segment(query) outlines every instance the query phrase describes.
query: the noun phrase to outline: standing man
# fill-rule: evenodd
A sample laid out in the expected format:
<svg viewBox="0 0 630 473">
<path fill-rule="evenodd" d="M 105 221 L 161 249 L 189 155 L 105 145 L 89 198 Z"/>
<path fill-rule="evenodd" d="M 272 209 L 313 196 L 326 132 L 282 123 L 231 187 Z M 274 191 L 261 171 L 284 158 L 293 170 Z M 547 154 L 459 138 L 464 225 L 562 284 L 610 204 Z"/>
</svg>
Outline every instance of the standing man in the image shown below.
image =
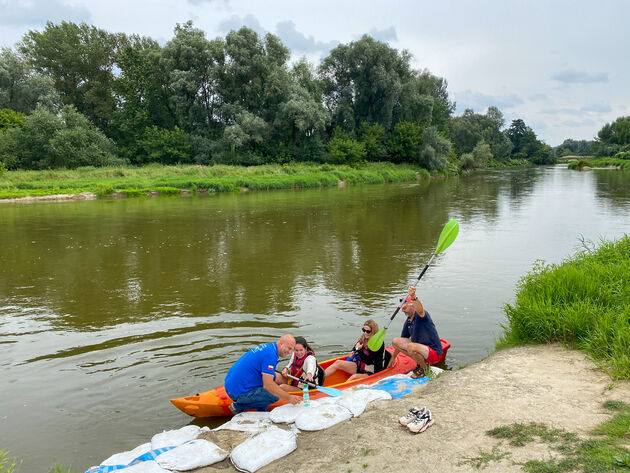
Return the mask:
<svg viewBox="0 0 630 473">
<path fill-rule="evenodd" d="M 296 343 L 294 337 L 286 333 L 275 342 L 257 346 L 241 356 L 228 372 L 225 379 L 225 388 L 228 395 L 234 402 L 228 407 L 235 414 L 245 410 L 254 409 L 258 411 L 265 411 L 267 407 L 282 398 L 292 404 L 300 403 L 301 398 L 290 394 L 275 383 L 275 370 L 279 357 L 286 357 L 292 353 Z"/>
<path fill-rule="evenodd" d="M 441 341 L 434 324 L 428 312 L 423 307 L 421 303 L 416 296 L 416 288 L 413 286 L 409 286 L 409 296 L 402 306 L 402 311 L 406 314 L 407 318 L 404 324 L 400 337 L 394 338 L 392 344 L 395 350 L 388 366 L 393 365 L 399 352 L 402 352 L 414 360 L 418 365 L 411 375 L 412 378 L 419 378 L 425 375 L 424 371 L 429 363 L 430 364 L 438 362 L 442 354 L 442 348 Z"/>
</svg>

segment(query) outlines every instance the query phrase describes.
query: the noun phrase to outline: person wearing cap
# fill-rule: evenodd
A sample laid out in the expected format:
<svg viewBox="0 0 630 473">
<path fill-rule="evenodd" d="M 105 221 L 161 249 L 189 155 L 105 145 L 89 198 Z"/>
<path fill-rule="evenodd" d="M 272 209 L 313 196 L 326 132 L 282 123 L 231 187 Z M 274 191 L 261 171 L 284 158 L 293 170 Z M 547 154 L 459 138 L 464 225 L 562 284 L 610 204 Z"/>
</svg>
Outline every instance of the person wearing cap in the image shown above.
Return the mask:
<svg viewBox="0 0 630 473">
<path fill-rule="evenodd" d="M 392 344 L 395 350 L 388 366 L 393 366 L 397 356 L 400 351 L 413 359 L 418 365 L 411 375 L 412 378 L 419 378 L 424 376 L 427 365 L 438 362 L 442 354 L 442 348 L 441 341 L 435 326 L 430 316 L 416 296 L 416 289 L 413 285 L 408 290 L 409 294 L 401 308 L 407 317 L 402 329 L 401 336 L 393 339 Z"/>
<path fill-rule="evenodd" d="M 286 357 L 293 352 L 296 342 L 292 334 L 285 334 L 275 342 L 260 345 L 251 349 L 240 357 L 227 373 L 225 380 L 225 389 L 227 394 L 233 402 L 229 407 L 233 414 L 248 410 L 264 411 L 279 399 L 283 399 L 292 404 L 298 404 L 302 398 L 290 394 L 275 383 L 275 370 L 279 357 Z"/>
</svg>

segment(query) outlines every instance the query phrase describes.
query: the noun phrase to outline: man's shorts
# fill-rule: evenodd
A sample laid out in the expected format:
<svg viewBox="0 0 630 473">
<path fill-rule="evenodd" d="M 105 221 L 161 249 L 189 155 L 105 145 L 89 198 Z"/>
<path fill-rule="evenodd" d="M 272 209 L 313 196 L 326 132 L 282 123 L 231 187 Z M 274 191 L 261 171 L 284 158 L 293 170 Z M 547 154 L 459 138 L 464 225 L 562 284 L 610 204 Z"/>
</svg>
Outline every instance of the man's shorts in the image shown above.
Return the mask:
<svg viewBox="0 0 630 473">
<path fill-rule="evenodd" d="M 435 350 L 428 346 L 427 346 L 429 353 L 428 357 L 426 361 L 429 364 L 434 364 L 440 361 L 441 356 L 443 355 L 438 354 Z"/>
</svg>

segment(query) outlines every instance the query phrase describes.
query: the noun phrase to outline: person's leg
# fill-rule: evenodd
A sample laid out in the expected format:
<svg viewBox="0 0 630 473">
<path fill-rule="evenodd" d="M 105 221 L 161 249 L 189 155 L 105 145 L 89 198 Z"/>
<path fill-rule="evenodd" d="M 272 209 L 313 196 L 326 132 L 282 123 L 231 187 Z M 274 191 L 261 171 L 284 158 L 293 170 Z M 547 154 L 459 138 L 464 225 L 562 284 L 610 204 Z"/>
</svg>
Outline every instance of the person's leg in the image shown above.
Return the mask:
<svg viewBox="0 0 630 473">
<path fill-rule="evenodd" d="M 429 353 L 427 346 L 417 343 L 412 342 L 407 338 L 398 337 L 393 339 L 392 343 L 393 347 L 411 358 L 424 370 L 427 366 L 426 359 Z"/>
<path fill-rule="evenodd" d="M 356 373 L 354 374 L 348 378 L 347 382 L 357 379 L 366 377 L 370 374 L 366 373 Z"/>
<path fill-rule="evenodd" d="M 331 364 L 325 371 L 325 377 L 329 376 L 336 372 L 337 370 L 341 370 L 351 374 L 355 374 L 357 370 L 357 366 L 354 362 L 342 360 L 338 360 Z"/>
<path fill-rule="evenodd" d="M 280 398 L 270 393 L 262 387 L 258 387 L 248 392 L 241 394 L 233 404 L 233 412 L 236 413 L 253 409 L 259 411 L 265 411 L 269 405 L 274 403 Z"/>
</svg>

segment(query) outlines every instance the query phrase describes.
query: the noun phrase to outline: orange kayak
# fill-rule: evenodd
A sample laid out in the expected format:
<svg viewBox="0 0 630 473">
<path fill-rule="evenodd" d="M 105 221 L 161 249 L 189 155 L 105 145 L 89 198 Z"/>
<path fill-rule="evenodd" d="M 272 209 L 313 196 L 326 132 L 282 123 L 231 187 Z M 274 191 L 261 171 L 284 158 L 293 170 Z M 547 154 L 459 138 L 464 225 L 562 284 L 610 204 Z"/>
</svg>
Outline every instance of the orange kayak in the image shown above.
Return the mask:
<svg viewBox="0 0 630 473">
<path fill-rule="evenodd" d="M 178 409 L 191 416 L 199 418 L 229 416 L 233 415 L 228 407 L 232 402 L 222 385 L 211 390 L 194 395 L 170 400 Z M 357 385 L 372 384 L 384 378 L 398 374 L 406 374 L 416 367 L 416 362 L 406 355 L 399 353 L 394 365 L 375 374 L 348 382 L 349 374 L 342 371 L 336 372 L 324 380 L 324 386 L 343 390 Z M 320 365 L 325 369 L 336 360 L 345 360 L 346 355 L 321 362 Z M 309 391 L 310 399 L 317 399 L 327 395 L 314 389 Z M 442 358 L 443 360 L 450 345 L 449 342 L 442 340 L 443 352 Z M 282 399 L 269 406 L 268 411 L 287 402 Z M 302 397 L 302 391 L 297 389 L 293 394 Z M 385 349 L 391 354 L 393 350 L 392 346 Z"/>
</svg>

